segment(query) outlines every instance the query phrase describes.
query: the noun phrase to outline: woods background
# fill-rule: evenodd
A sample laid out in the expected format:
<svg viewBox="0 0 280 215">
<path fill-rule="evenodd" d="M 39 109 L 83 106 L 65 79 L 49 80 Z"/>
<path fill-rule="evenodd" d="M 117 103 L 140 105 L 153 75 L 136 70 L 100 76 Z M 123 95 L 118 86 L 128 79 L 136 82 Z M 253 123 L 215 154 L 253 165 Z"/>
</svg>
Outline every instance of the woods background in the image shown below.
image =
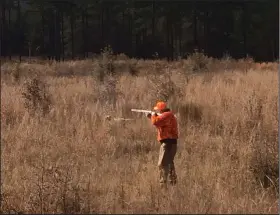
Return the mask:
<svg viewBox="0 0 280 215">
<path fill-rule="evenodd" d="M 157 57 L 171 60 L 186 56 L 196 50 L 212 57 L 221 57 L 228 55 L 234 58 L 242 58 L 249 55 L 257 61 L 272 61 L 278 59 L 279 49 L 279 1 L 275 0 L 263 1 L 154 1 L 132 1 L 71 0 L 57 1 L 35 0 L 1 0 L 1 56 L 12 59 L 13 57 L 32 56 L 58 60 L 84 58 L 100 53 L 101 49 L 109 45 L 115 53 L 123 53 L 130 57 L 149 58 Z"/>
</svg>

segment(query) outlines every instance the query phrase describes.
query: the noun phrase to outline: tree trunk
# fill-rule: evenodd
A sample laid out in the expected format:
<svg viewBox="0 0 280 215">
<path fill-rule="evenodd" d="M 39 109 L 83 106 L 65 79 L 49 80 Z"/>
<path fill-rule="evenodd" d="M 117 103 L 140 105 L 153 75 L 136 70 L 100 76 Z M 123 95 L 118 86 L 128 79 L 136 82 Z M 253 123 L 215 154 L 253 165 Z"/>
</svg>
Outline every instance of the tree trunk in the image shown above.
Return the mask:
<svg viewBox="0 0 280 215">
<path fill-rule="evenodd" d="M 274 51 L 274 55 L 273 58 L 274 56 L 273 60 L 276 61 L 274 60 L 279 60 L 279 37 L 277 34 L 274 40 L 274 49 L 273 53 Z"/>
<path fill-rule="evenodd" d="M 74 38 L 75 40 L 74 35 L 74 24 L 75 20 L 74 18 L 73 5 L 71 8 L 70 22 L 71 34 L 71 54 L 72 60 L 73 60 L 75 56 L 74 45 Z"/>
<path fill-rule="evenodd" d="M 61 14 L 60 9 L 58 9 L 57 14 L 57 20 L 56 18 L 57 25 L 56 23 L 57 29 L 57 45 L 58 47 L 57 58 L 59 62 L 61 59 Z"/>
<path fill-rule="evenodd" d="M 173 34 L 174 30 L 174 26 L 172 20 L 169 21 L 171 21 L 170 24 L 170 31 L 171 29 L 170 34 L 170 42 L 171 40 L 170 45 L 170 50 L 171 54 L 170 52 L 171 57 L 171 61 L 175 60 L 174 59 L 174 36 Z"/>
<path fill-rule="evenodd" d="M 175 32 L 174 23 L 174 19 L 175 15 L 174 12 L 176 11 L 174 11 L 172 3 L 170 3 L 171 5 L 170 4 L 169 19 L 169 23 L 170 27 L 169 25 L 170 33 L 170 49 L 171 61 L 175 60 L 174 59 L 174 30 Z"/>
<path fill-rule="evenodd" d="M 138 52 L 139 48 L 140 40 L 139 33 L 136 33 L 135 38 L 135 45 L 134 54 L 137 55 L 138 55 L 139 51 Z"/>
<path fill-rule="evenodd" d="M 199 49 L 199 48 L 197 36 L 197 7 L 196 2 L 194 2 L 194 6 L 193 17 L 193 36 L 195 50 L 196 49 L 200 50 Z"/>
<path fill-rule="evenodd" d="M 169 17 L 167 13 L 166 20 L 166 35 L 167 41 L 166 45 L 167 49 L 167 59 L 169 62 L 170 58 L 170 36 L 168 35 L 170 35 L 169 31 L 170 33 L 169 24 Z"/>
<path fill-rule="evenodd" d="M 102 46 L 104 43 L 104 8 L 102 4 L 101 15 L 101 36 Z"/>
<path fill-rule="evenodd" d="M 135 56 L 135 52 L 136 48 L 135 50 L 136 42 L 136 38 L 133 33 L 134 28 L 132 27 L 134 27 L 134 23 L 135 11 L 134 12 L 135 5 L 135 1 L 133 1 L 132 6 L 131 21 L 130 37 L 131 39 L 130 38 L 131 42 L 130 40 L 131 44 L 130 47 L 131 49 L 130 54 L 131 52 L 131 56 Z"/>
<path fill-rule="evenodd" d="M 111 22 L 111 18 L 110 14 L 111 14 L 110 12 L 109 5 L 107 6 L 106 15 L 106 26 L 105 24 L 106 28 L 105 27 L 106 31 L 105 39 L 106 43 L 106 46 L 110 44 L 111 40 L 110 42 L 110 36 Z"/>
<path fill-rule="evenodd" d="M 245 1 L 243 4 L 243 30 L 242 28 L 243 32 L 243 43 L 244 47 L 243 45 L 244 57 L 248 56 L 247 55 L 247 30 L 246 32 L 247 28 L 247 17 L 248 15 L 247 4 Z"/>
<path fill-rule="evenodd" d="M 125 42 L 127 37 L 127 32 L 125 18 L 126 20 L 125 16 L 125 12 L 123 10 L 122 13 L 122 31 L 121 35 L 120 33 L 118 33 L 118 37 L 124 38 L 122 39 L 121 40 L 120 49 L 118 48 L 120 50 L 125 53 L 127 52 L 127 42 Z"/>
<path fill-rule="evenodd" d="M 49 55 L 49 60 L 53 60 L 53 59 L 55 55 L 55 39 L 54 22 L 54 13 L 52 9 L 50 11 L 50 18 L 48 23 L 49 35 L 49 47 L 48 51 Z"/>
<path fill-rule="evenodd" d="M 209 18 L 208 3 L 205 4 L 207 4 L 204 9 L 204 51 L 207 55 L 208 51 L 208 38 L 209 22 Z"/>
<path fill-rule="evenodd" d="M 45 13 L 44 8 L 42 8 L 41 17 L 41 25 L 42 25 L 41 27 L 42 31 L 41 36 L 42 40 L 41 41 L 41 45 L 40 49 L 41 51 L 40 50 L 41 54 L 43 54 L 44 56 L 45 52 L 45 39 L 44 41 L 45 33 L 45 15 L 44 17 Z"/>
<path fill-rule="evenodd" d="M 153 12 L 151 13 L 153 13 L 152 18 L 152 39 L 154 45 L 155 42 L 155 11 L 156 13 L 155 8 L 155 0 L 153 0 L 152 8 Z"/>
<path fill-rule="evenodd" d="M 82 10 L 82 15 L 81 13 L 82 17 L 82 32 L 83 44 L 82 42 L 83 46 L 83 56 L 85 59 L 86 55 L 86 41 L 85 36 L 86 38 L 85 33 L 85 13 L 83 9 Z"/>
<path fill-rule="evenodd" d="M 230 32 L 232 29 L 231 30 L 232 24 L 232 20 L 231 13 L 232 9 L 230 7 L 229 5 L 229 7 L 225 7 L 224 10 L 228 12 L 226 13 L 229 14 L 225 17 L 227 25 L 226 23 L 225 28 L 225 46 L 224 50 L 228 53 L 230 52 Z"/>
<path fill-rule="evenodd" d="M 65 13 L 61 12 L 61 47 L 62 59 L 64 62 L 65 58 L 65 53 L 64 38 L 64 14 Z"/>
<path fill-rule="evenodd" d="M 86 46 L 86 57 L 88 58 L 89 47 L 88 46 L 88 28 L 89 30 L 88 26 L 89 28 L 88 21 L 88 12 L 86 7 L 85 21 L 86 29 L 85 36 L 87 37 L 85 38 Z"/>
<path fill-rule="evenodd" d="M 22 53 L 22 49 L 24 40 L 22 32 L 21 21 L 21 11 L 20 0 L 18 0 L 17 3 L 17 15 L 18 33 L 17 32 L 18 36 L 18 49 L 19 59 L 21 63 L 22 55 L 21 57 Z"/>
<path fill-rule="evenodd" d="M 8 32 L 6 30 L 6 1 L 4 0 L 2 2 L 2 17 L 1 15 L 2 20 L 0 21 L 2 21 L 1 28 L 1 56 L 6 57 L 6 34 L 4 33 Z"/>
<path fill-rule="evenodd" d="M 9 4 L 8 13 L 8 21 L 9 25 L 8 36 L 8 41 L 7 46 L 9 47 L 8 50 L 9 59 L 11 60 L 12 56 L 11 58 L 11 46 L 12 48 L 11 39 L 11 7 Z"/>
<path fill-rule="evenodd" d="M 174 49 L 173 27 L 173 19 L 172 21 L 173 13 L 172 15 L 173 11 L 171 7 L 170 9 L 168 9 L 166 16 L 166 27 L 167 33 L 166 31 L 167 37 L 167 41 L 168 61 L 171 60 L 173 60 L 174 54 Z M 169 6 L 170 8 L 170 5 L 166 5 Z"/>
<path fill-rule="evenodd" d="M 122 11 L 122 23 L 123 31 L 125 28 L 125 13 L 126 12 Z"/>
<path fill-rule="evenodd" d="M 55 9 L 54 12 L 54 52 L 56 62 L 58 59 L 57 60 L 58 56 L 58 48 L 57 33 L 58 29 L 57 24 L 57 15 L 58 17 L 57 13 L 57 9 Z"/>
<path fill-rule="evenodd" d="M 132 17 L 130 13 L 128 16 L 128 35 L 129 41 L 128 48 L 127 52 L 128 56 L 131 56 L 132 52 Z"/>
<path fill-rule="evenodd" d="M 55 39 L 55 59 L 56 61 L 60 61 L 61 57 L 61 34 L 60 30 L 61 32 L 60 26 L 61 28 L 61 21 L 60 23 L 61 17 L 61 13 L 59 8 L 57 7 L 55 10 L 55 16 L 54 20 L 55 32 L 54 31 Z"/>
<path fill-rule="evenodd" d="M 179 33 L 178 37 L 179 43 L 179 54 L 181 58 L 183 56 L 182 49 L 182 41 L 183 27 L 182 22 L 183 24 L 183 20 L 181 19 L 183 19 L 181 16 L 180 20 L 179 25 L 178 29 L 179 27 L 178 31 L 179 29 L 178 35 Z"/>
</svg>

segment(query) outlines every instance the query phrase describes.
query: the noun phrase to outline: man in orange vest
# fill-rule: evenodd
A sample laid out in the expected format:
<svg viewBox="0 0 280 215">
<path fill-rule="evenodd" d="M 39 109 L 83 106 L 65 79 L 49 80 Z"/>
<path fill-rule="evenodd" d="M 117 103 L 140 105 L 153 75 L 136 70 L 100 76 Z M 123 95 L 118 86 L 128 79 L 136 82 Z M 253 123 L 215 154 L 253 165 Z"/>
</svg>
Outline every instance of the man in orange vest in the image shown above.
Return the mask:
<svg viewBox="0 0 280 215">
<path fill-rule="evenodd" d="M 161 144 L 160 148 L 158 164 L 159 169 L 160 173 L 160 182 L 163 187 L 165 187 L 168 179 L 171 185 L 175 185 L 177 182 L 177 177 L 174 164 L 174 158 L 176 154 L 177 150 L 178 128 L 177 120 L 175 116 L 167 106 L 165 102 L 158 102 L 154 108 L 154 110 L 159 112 L 161 115 L 153 114 L 147 114 L 147 118 L 151 119 L 152 124 L 157 128 L 158 134 L 157 139 Z"/>
</svg>

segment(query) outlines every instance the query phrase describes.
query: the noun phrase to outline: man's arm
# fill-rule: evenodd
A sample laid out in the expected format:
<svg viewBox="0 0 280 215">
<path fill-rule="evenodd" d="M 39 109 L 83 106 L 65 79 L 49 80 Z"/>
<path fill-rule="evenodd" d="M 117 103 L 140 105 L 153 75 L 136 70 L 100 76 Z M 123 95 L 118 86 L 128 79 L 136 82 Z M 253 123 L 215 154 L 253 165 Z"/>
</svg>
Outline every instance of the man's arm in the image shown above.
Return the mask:
<svg viewBox="0 0 280 215">
<path fill-rule="evenodd" d="M 165 120 L 168 116 L 168 114 L 163 114 L 159 116 L 155 115 L 152 115 L 151 118 L 152 124 L 157 127 L 163 126 L 165 124 Z"/>
</svg>

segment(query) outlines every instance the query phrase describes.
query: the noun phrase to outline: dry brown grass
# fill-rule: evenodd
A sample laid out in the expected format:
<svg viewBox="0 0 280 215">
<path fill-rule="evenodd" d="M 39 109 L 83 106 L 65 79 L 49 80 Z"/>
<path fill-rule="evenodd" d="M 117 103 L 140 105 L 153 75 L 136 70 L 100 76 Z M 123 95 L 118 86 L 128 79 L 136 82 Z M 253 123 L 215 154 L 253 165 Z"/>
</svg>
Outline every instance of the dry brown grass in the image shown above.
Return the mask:
<svg viewBox="0 0 280 215">
<path fill-rule="evenodd" d="M 210 59 L 202 73 L 193 70 L 193 61 L 187 60 L 170 63 L 163 61 L 132 60 L 119 60 L 114 69 L 116 75 L 111 77 L 105 76 L 103 84 L 95 74 L 100 70 L 99 61 L 79 61 L 54 64 L 41 63 L 21 64 L 5 63 L 2 67 L 1 93 L 2 195 L 2 212 L 45 213 L 228 213 L 276 213 L 278 196 L 278 123 L 277 64 L 259 65 L 247 60 L 235 62 L 231 60 L 219 61 Z M 141 115 L 131 113 L 130 108 L 151 108 L 158 99 L 167 99 L 170 106 L 179 117 L 180 129 L 179 150 L 175 160 L 179 184 L 164 194 L 159 188 L 157 166 L 157 158 L 159 145 L 156 141 L 156 131 L 147 119 Z M 103 120 L 107 114 L 117 117 L 135 118 L 135 120 L 124 123 L 113 123 Z M 33 77 L 45 84 L 45 88 L 35 87 Z M 39 92 L 28 91 L 25 83 Z M 49 111 L 41 114 L 42 107 L 46 106 Z M 131 69 L 138 72 L 136 77 Z M 166 90 L 163 83 L 168 84 Z"/>
</svg>

